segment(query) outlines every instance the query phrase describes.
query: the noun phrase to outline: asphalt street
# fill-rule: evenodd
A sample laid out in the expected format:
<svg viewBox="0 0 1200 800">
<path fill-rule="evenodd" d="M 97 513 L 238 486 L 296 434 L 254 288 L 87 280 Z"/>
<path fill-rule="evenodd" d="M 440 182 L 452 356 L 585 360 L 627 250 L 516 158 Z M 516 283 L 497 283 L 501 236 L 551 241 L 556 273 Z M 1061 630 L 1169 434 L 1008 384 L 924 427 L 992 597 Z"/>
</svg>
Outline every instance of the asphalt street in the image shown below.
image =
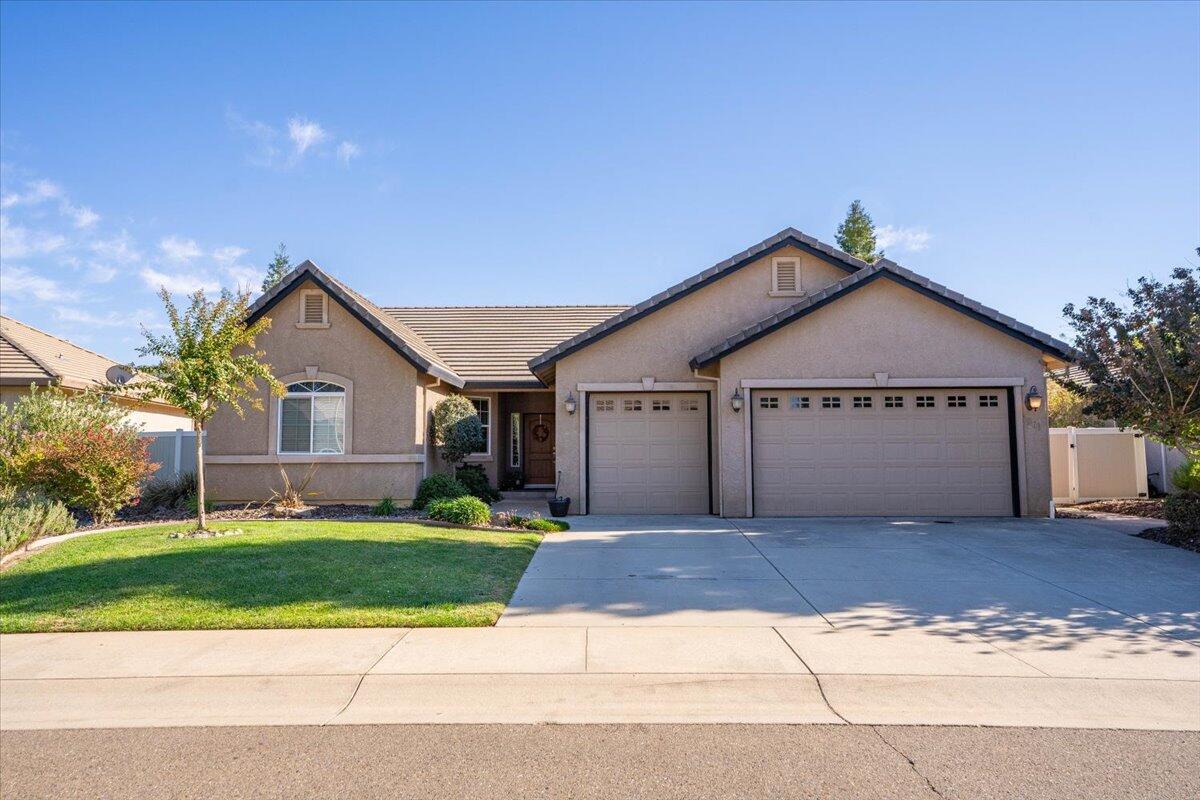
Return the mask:
<svg viewBox="0 0 1200 800">
<path fill-rule="evenodd" d="M 1200 733 L 1070 729 L 787 725 L 411 725 L 401 726 L 111 729 L 107 730 L 5 731 L 0 738 L 0 798 L 25 798 L 338 798 L 605 798 L 823 798 L 1014 798 L 1063 799 L 1194 798 L 1200 795 Z"/>
</svg>

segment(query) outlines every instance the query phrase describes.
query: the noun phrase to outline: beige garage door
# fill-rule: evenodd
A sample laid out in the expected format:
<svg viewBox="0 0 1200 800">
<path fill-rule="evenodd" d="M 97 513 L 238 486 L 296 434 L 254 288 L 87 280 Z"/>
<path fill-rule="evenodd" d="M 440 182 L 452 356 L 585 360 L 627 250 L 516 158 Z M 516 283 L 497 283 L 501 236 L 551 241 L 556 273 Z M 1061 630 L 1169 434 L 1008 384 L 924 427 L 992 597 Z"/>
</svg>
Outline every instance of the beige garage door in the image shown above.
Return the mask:
<svg viewBox="0 0 1200 800">
<path fill-rule="evenodd" d="M 752 446 L 755 516 L 849 515 L 918 515 L 1007 516 L 1013 514 L 1007 391 L 1003 389 L 805 390 L 755 390 L 752 395 Z"/>
<path fill-rule="evenodd" d="M 645 392 L 625 394 L 593 394 L 589 396 L 588 441 L 589 512 L 600 514 L 709 514 L 708 433 L 706 396 L 702 393 Z"/>
</svg>

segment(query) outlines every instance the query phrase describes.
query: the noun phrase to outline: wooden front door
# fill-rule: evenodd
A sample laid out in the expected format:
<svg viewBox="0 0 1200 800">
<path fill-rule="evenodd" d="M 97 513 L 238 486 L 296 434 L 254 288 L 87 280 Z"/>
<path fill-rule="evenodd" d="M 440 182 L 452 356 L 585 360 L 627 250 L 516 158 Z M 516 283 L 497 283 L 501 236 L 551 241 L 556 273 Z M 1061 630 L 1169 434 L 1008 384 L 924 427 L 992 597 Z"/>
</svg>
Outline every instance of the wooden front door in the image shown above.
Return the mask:
<svg viewBox="0 0 1200 800">
<path fill-rule="evenodd" d="M 555 481 L 555 436 L 554 415 L 543 413 L 528 413 L 523 415 L 524 477 L 526 485 L 533 484 L 553 485 Z"/>
</svg>

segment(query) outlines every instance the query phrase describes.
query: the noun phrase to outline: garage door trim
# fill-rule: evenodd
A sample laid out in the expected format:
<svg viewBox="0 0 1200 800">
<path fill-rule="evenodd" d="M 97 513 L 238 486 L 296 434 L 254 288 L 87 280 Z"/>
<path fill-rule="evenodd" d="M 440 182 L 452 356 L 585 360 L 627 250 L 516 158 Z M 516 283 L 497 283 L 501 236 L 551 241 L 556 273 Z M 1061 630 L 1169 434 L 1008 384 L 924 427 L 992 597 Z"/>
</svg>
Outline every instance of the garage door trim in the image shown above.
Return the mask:
<svg viewBox="0 0 1200 800">
<path fill-rule="evenodd" d="M 972 381 L 963 385 L 944 385 L 904 386 L 907 391 L 926 389 L 944 391 L 950 389 L 990 389 L 1005 392 L 1008 402 L 1007 417 L 1010 479 L 1013 517 L 1022 517 L 1016 429 L 1016 398 L 1013 385 L 981 385 L 977 382 Z M 781 381 L 770 381 L 771 386 L 759 386 L 759 382 L 743 381 L 747 389 L 746 402 L 748 409 L 747 444 L 752 446 L 753 438 L 754 416 L 756 405 L 753 401 L 754 392 L 766 389 L 783 391 L 792 390 L 810 391 L 826 388 L 833 389 L 846 388 L 881 389 L 891 387 L 869 386 L 855 387 L 822 385 L 814 386 L 811 380 L 783 386 Z M 754 450 L 751 446 L 747 466 L 746 477 L 749 482 L 749 513 L 751 517 L 756 516 L 756 484 L 754 480 Z M 710 449 L 711 453 L 711 420 L 710 416 Z"/>
<path fill-rule="evenodd" d="M 714 514 L 713 486 L 713 473 L 712 400 L 713 392 L 708 388 L 688 390 L 637 390 L 629 391 L 607 390 L 588 391 L 586 396 L 585 411 L 587 415 L 584 427 L 584 455 L 583 462 L 586 466 L 584 486 L 585 515 L 592 514 L 591 491 L 592 478 L 591 459 L 591 440 L 593 415 L 586 404 L 591 402 L 592 396 L 619 394 L 636 394 L 659 395 L 682 394 L 704 394 L 706 405 L 706 450 L 707 456 L 706 479 L 708 502 L 708 514 Z"/>
</svg>

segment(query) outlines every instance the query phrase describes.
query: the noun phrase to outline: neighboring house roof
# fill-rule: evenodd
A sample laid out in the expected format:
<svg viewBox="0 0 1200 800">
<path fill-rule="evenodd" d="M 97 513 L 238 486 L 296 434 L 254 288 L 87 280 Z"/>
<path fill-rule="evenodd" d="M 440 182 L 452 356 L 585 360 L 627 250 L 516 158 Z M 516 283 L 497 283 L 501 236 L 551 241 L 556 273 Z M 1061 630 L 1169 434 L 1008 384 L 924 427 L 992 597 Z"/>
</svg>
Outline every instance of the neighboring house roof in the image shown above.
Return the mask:
<svg viewBox="0 0 1200 800">
<path fill-rule="evenodd" d="M 575 352 L 695 291 L 785 247 L 794 247 L 848 272 L 854 272 L 870 266 L 865 262 L 792 228 L 788 228 L 755 245 L 627 309 L 623 312 L 545 351 L 528 362 L 529 369 L 546 383 L 553 379 L 553 365 L 562 358 Z"/>
<path fill-rule="evenodd" d="M 98 388 L 110 385 L 105 372 L 118 363 L 97 353 L 8 317 L 0 317 L 0 385 L 21 385 L 53 383 L 76 389 Z"/>
<path fill-rule="evenodd" d="M 707 366 L 740 349 L 878 279 L 889 279 L 992 327 L 1065 362 L 1074 361 L 1076 354 L 1072 347 L 1063 342 L 902 267 L 889 259 L 881 260 L 801 300 L 795 304 L 750 326 L 691 359 L 690 365 L 695 369 Z"/>
<path fill-rule="evenodd" d="M 578 306 L 384 307 L 383 311 L 417 333 L 466 383 L 468 388 L 504 388 L 541 387 L 542 383 L 530 373 L 528 362 L 533 356 L 625 310 L 623 305 Z"/>
<path fill-rule="evenodd" d="M 440 378 L 455 387 L 462 388 L 466 381 L 454 371 L 422 337 L 399 320 L 388 314 L 370 301 L 320 269 L 311 261 L 306 260 L 289 273 L 277 284 L 256 300 L 250 307 L 247 322 L 251 323 L 265 314 L 297 285 L 306 280 L 311 280 L 393 349 L 420 371 Z"/>
</svg>

